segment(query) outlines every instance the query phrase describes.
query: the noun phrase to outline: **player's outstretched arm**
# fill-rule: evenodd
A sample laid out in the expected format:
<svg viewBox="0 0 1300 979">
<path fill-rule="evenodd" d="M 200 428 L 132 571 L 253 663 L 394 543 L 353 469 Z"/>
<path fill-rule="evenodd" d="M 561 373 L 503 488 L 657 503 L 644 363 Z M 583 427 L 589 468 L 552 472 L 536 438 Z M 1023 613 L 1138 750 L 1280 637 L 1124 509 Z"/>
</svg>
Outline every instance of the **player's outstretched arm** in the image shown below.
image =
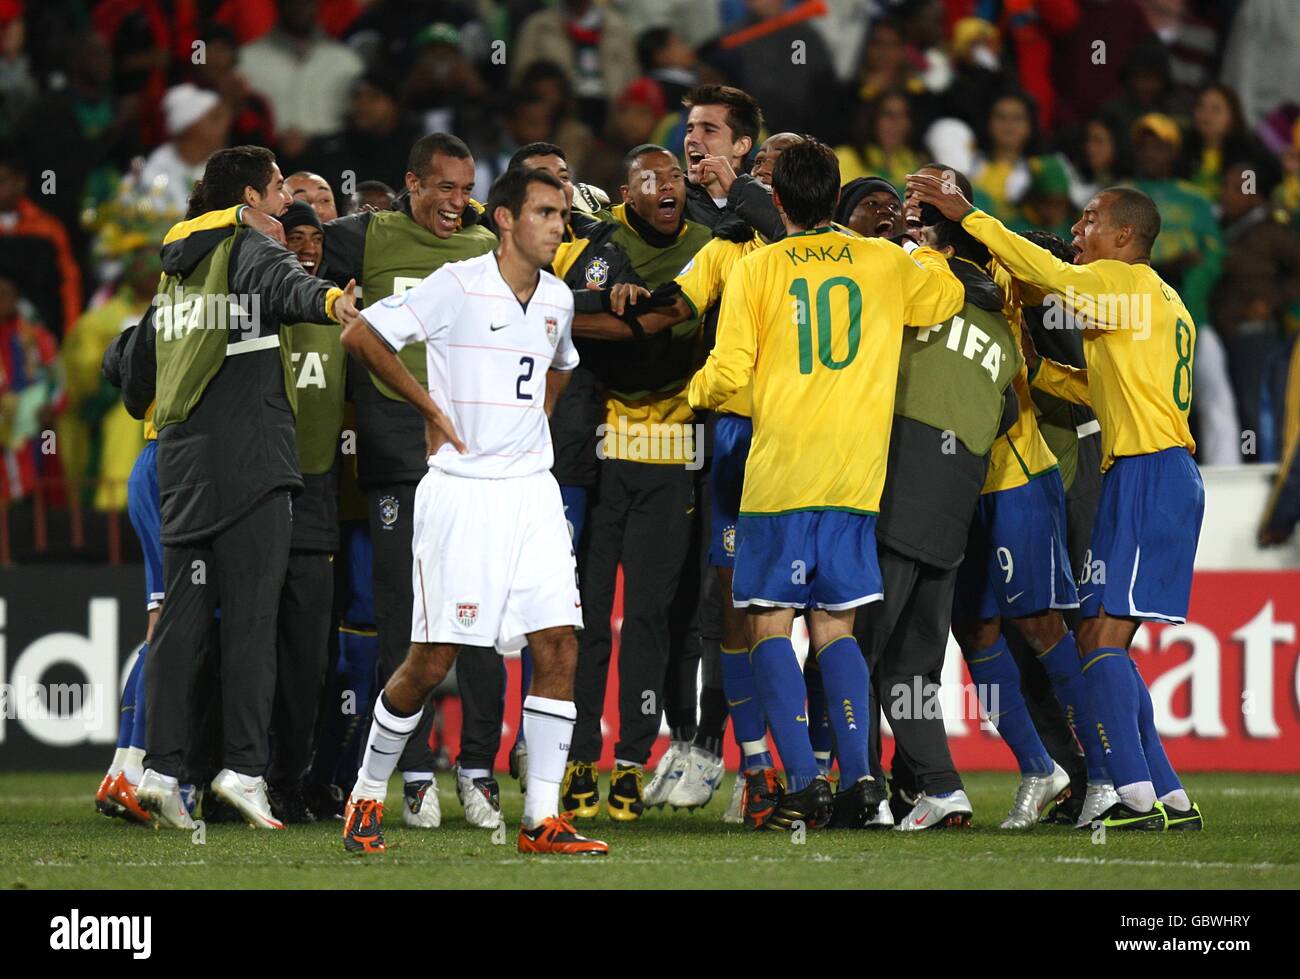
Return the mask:
<svg viewBox="0 0 1300 979">
<path fill-rule="evenodd" d="M 1075 368 L 1046 358 L 1040 358 L 1036 367 L 1030 371 L 1029 377 L 1031 386 L 1071 403 L 1092 407 L 1088 383 L 1088 370 Z"/>
<path fill-rule="evenodd" d="M 1114 283 L 1107 283 L 1095 265 L 1076 265 L 1063 262 L 1047 251 L 1011 231 L 997 219 L 977 209 L 967 200 L 953 181 L 946 181 L 928 174 L 908 174 L 907 187 L 921 203 L 933 204 L 948 220 L 960 221 L 964 229 L 988 247 L 993 256 L 1003 264 L 1014 278 L 1044 291 L 1067 294 L 1072 290 L 1083 299 L 1119 290 Z"/>
<path fill-rule="evenodd" d="M 720 407 L 752 381 L 757 349 L 757 314 L 752 301 L 759 294 L 750 272 L 752 264 L 742 259 L 732 274 L 742 280 L 723 293 L 715 344 L 704 365 L 690 380 L 687 392 L 689 405 L 698 409 L 714 409 Z"/>
<path fill-rule="evenodd" d="M 897 253 L 904 300 L 904 321 L 907 325 L 922 328 L 941 323 L 960 311 L 965 301 L 965 290 L 961 283 L 951 271 L 943 255 L 931 248 L 919 247 L 911 250 L 909 254 Z"/>
<path fill-rule="evenodd" d="M 458 437 L 451 421 L 433 401 L 428 392 L 412 375 L 389 344 L 378 334 L 361 313 L 351 307 L 344 311 L 341 339 L 344 348 L 374 374 L 420 411 L 425 420 L 429 455 L 435 454 L 442 444 L 449 442 L 461 453 L 467 452 L 465 445 Z"/>
</svg>

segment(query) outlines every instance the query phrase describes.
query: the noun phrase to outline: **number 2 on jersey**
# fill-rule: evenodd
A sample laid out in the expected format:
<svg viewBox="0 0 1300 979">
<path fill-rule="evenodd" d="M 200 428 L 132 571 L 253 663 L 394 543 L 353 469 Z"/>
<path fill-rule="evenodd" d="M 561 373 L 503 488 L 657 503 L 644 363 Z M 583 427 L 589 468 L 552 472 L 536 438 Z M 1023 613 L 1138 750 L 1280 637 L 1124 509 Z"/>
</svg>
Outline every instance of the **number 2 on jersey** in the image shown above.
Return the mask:
<svg viewBox="0 0 1300 979">
<path fill-rule="evenodd" d="M 518 399 L 523 400 L 532 400 L 532 395 L 523 391 L 523 384 L 532 379 L 534 367 L 534 358 L 530 356 L 525 356 L 520 358 L 520 366 L 526 368 L 517 380 L 516 394 Z"/>
<path fill-rule="evenodd" d="M 819 287 L 815 299 L 815 310 L 810 310 L 808 281 L 802 277 L 792 280 L 789 293 L 795 299 L 795 316 L 798 332 L 799 369 L 801 374 L 812 374 L 812 351 L 813 317 L 810 312 L 815 313 L 818 360 L 830 370 L 839 370 L 848 366 L 855 358 L 859 348 L 861 336 L 861 315 L 862 299 L 860 289 L 855 281 L 842 275 L 826 279 Z M 831 291 L 836 287 L 843 287 L 847 294 L 848 327 L 847 331 L 848 349 L 843 360 L 836 360 L 832 350 L 833 334 L 831 318 Z"/>
</svg>

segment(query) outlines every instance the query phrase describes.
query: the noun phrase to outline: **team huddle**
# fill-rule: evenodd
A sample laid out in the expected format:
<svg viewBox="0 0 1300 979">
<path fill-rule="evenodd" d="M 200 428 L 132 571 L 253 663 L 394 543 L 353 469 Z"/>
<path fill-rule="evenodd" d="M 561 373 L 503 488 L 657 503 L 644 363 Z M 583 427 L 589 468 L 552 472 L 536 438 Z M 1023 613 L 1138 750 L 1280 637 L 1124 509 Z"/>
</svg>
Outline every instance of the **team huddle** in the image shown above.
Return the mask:
<svg viewBox="0 0 1300 979">
<path fill-rule="evenodd" d="M 969 180 L 939 160 L 908 176 L 905 195 L 881 177 L 841 183 L 836 155 L 812 137 L 780 132 L 759 143 L 762 112 L 742 90 L 705 85 L 686 95 L 685 169 L 670 149 L 645 143 L 626 153 L 621 203 L 572 182 L 562 146 L 525 145 L 479 205 L 470 150 L 450 134 L 426 135 L 411 148 L 404 192 L 341 218 L 288 191 L 270 153 L 254 146 L 218 151 L 163 248 L 162 301 L 109 349 L 104 369 L 156 432 L 132 473 L 130 511 L 149 558 L 150 637 L 127 690 L 136 710 L 96 800 L 101 812 L 190 829 L 199 794 L 263 829 L 299 820 L 309 783 L 334 784 L 348 852 L 382 852 L 388 784 L 401 771 L 403 823 L 427 830 L 442 821 L 429 740 L 435 692 L 455 666 L 465 716 L 456 790 L 472 826 L 502 825 L 494 763 L 503 719 L 505 652 L 523 649 L 522 715 L 510 765 L 524 792 L 520 852 L 604 855 L 609 846 L 578 831 L 601 812 L 630 823 L 655 806 L 704 807 L 720 785 L 728 718 L 743 761 L 724 820 L 760 829 L 923 829 L 969 825 L 973 814 L 933 702 L 950 632 L 956 638 L 985 713 L 1015 756 L 1022 778 L 1003 829 L 1030 829 L 1041 820 L 1120 829 L 1201 830 L 1201 815 L 1166 758 L 1130 644 L 1141 621 L 1185 622 L 1204 498 L 1188 424 L 1195 326 L 1182 301 L 1149 265 L 1161 217 L 1146 194 L 1115 186 L 1089 200 L 1069 242 L 1043 232 L 1015 233 L 972 206 Z M 597 770 L 619 573 L 623 588 L 615 765 L 603 799 Z M 805 616 L 810 645 L 802 666 L 792 640 L 796 614 Z M 648 758 L 665 719 L 671 742 L 646 782 Z M 895 738 L 892 768 L 881 767 L 882 715 Z"/>
</svg>

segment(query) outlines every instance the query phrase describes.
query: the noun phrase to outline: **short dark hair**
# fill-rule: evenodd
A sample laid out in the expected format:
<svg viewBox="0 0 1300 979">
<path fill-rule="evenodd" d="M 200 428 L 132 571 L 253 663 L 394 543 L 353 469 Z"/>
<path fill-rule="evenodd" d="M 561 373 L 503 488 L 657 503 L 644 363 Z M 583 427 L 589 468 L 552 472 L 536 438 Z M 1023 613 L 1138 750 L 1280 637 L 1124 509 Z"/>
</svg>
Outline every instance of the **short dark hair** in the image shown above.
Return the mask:
<svg viewBox="0 0 1300 979">
<path fill-rule="evenodd" d="M 437 154 L 448 156 L 457 159 L 472 159 L 471 151 L 465 142 L 452 134 L 436 132 L 421 137 L 413 144 L 408 157 L 407 170 L 415 174 L 422 184 L 430 174 L 432 157 Z"/>
<path fill-rule="evenodd" d="M 538 183 L 555 188 L 563 193 L 563 184 L 552 174 L 546 170 L 522 167 L 513 167 L 507 169 L 493 184 L 489 193 L 485 211 L 489 218 L 493 217 L 497 208 L 505 206 L 514 218 L 518 218 L 526 201 L 530 184 Z"/>
<path fill-rule="evenodd" d="M 727 107 L 726 122 L 736 139 L 747 136 L 756 144 L 764 122 L 763 113 L 757 101 L 746 92 L 738 88 L 724 85 L 707 84 L 695 87 L 682 98 L 682 105 L 688 110 L 699 105 L 723 105 Z"/>
<path fill-rule="evenodd" d="M 1113 186 L 1105 189 L 1100 193 L 1111 196 L 1111 223 L 1119 227 L 1131 227 L 1145 251 L 1149 253 L 1161 229 L 1161 218 L 1157 207 L 1153 200 L 1144 192 L 1132 187 Z"/>
<path fill-rule="evenodd" d="M 209 211 L 224 209 L 242 203 L 245 187 L 252 187 L 260 194 L 264 194 L 271 180 L 276 158 L 270 150 L 262 146 L 244 145 L 216 151 L 208 160 L 202 177 L 196 182 L 189 198 L 186 219 L 191 219 Z"/>
<path fill-rule="evenodd" d="M 922 205 L 921 221 L 924 225 L 933 227 L 935 231 L 934 248 L 939 249 L 949 246 L 953 247 L 955 255 L 971 261 L 981 266 L 987 265 L 991 256 L 986 246 L 963 228 L 960 221 L 950 221 L 931 205 Z M 969 178 L 962 172 L 950 166 L 937 162 L 929 162 L 919 169 L 938 169 L 946 175 L 951 174 L 953 181 L 967 200 L 972 200 L 973 190 Z"/>
<path fill-rule="evenodd" d="M 833 214 L 840 190 L 840 171 L 838 159 L 829 147 L 809 135 L 802 141 L 783 150 L 774 168 L 772 178 L 774 191 L 779 198 L 782 209 L 790 222 L 802 228 L 811 228 L 829 222 Z"/>
<path fill-rule="evenodd" d="M 507 165 L 507 170 L 520 166 L 526 161 L 535 157 L 554 155 L 567 162 L 566 154 L 561 147 L 553 143 L 539 141 L 527 144 L 516 151 L 510 158 Z"/>
<path fill-rule="evenodd" d="M 632 168 L 640 157 L 653 152 L 666 153 L 677 158 L 668 149 L 658 144 L 644 143 L 634 147 L 625 154 L 622 164 L 623 178 L 626 184 L 630 185 L 630 175 Z"/>
</svg>

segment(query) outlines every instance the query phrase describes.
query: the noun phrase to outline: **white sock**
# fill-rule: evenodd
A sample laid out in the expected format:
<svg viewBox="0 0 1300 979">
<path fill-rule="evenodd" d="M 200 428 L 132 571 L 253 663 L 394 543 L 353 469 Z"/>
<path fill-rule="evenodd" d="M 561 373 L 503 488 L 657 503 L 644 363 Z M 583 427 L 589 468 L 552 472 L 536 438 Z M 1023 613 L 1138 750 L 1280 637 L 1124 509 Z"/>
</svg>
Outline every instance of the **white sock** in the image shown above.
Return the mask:
<svg viewBox="0 0 1300 979">
<path fill-rule="evenodd" d="M 125 750 L 125 754 L 122 769 L 125 774 L 127 781 L 134 785 L 138 785 L 143 775 L 143 763 L 145 752 L 143 748 L 132 747 Z"/>
<path fill-rule="evenodd" d="M 529 750 L 529 761 L 524 805 L 523 824 L 525 828 L 533 829 L 547 818 L 557 815 L 560 785 L 563 779 L 577 712 L 575 702 L 528 695 L 523 706 L 523 726 Z"/>
<path fill-rule="evenodd" d="M 1116 790 L 1122 802 L 1136 812 L 1146 812 L 1152 809 L 1156 800 L 1154 788 L 1152 781 L 1143 781 L 1122 786 L 1118 786 Z"/>
<path fill-rule="evenodd" d="M 459 775 L 465 778 L 472 779 L 487 778 L 491 777 L 491 772 L 487 769 L 458 769 Z"/>
<path fill-rule="evenodd" d="M 431 771 L 409 771 L 402 773 L 404 783 L 420 782 L 425 781 L 434 781 L 434 773 Z"/>
<path fill-rule="evenodd" d="M 1186 811 L 1191 809 L 1191 803 L 1187 794 L 1183 788 L 1179 788 L 1168 793 L 1160 797 L 1159 801 L 1178 810 Z"/>
<path fill-rule="evenodd" d="M 352 797 L 371 799 L 381 802 L 385 801 L 388 782 L 396 767 L 399 757 L 411 735 L 419 725 L 422 711 L 404 717 L 395 714 L 386 705 L 382 692 L 375 704 L 374 715 L 360 771 L 352 792 Z"/>
<path fill-rule="evenodd" d="M 129 749 L 123 748 L 117 748 L 112 758 L 107 774 L 112 775 L 116 775 L 124 769 L 126 762 L 126 754 Z"/>
<path fill-rule="evenodd" d="M 634 768 L 638 770 L 642 768 L 642 764 L 615 758 L 615 764 L 616 768 Z M 689 746 L 689 742 L 682 742 L 683 745 Z"/>
<path fill-rule="evenodd" d="M 177 777 L 167 775 L 154 771 L 155 776 L 160 780 L 165 787 L 169 788 L 179 788 L 179 781 Z"/>
</svg>

